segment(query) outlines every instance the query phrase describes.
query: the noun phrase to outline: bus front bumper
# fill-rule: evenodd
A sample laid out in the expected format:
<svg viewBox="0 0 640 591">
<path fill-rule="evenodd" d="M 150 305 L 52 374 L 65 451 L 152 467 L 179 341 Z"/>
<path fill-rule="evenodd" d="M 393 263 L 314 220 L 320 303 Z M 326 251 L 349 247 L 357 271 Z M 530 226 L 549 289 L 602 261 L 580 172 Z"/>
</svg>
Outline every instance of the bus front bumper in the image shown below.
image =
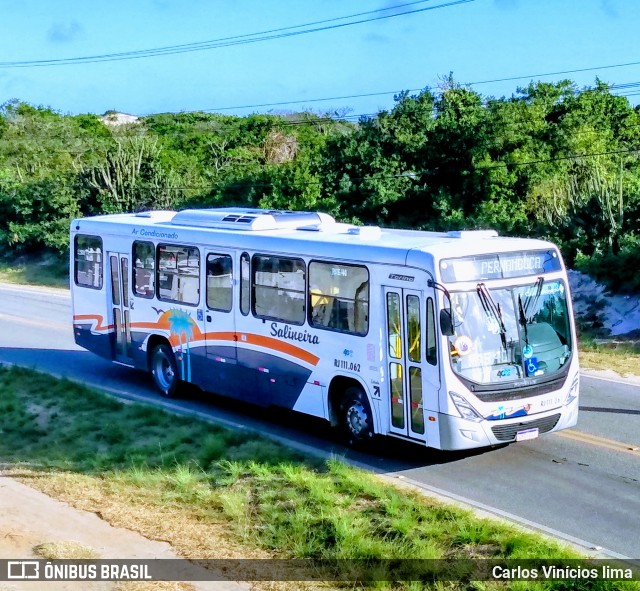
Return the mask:
<svg viewBox="0 0 640 591">
<path fill-rule="evenodd" d="M 502 445 L 508 443 L 536 438 L 540 435 L 576 426 L 578 414 L 578 396 L 567 405 L 546 412 L 524 417 L 509 419 L 474 422 L 459 417 L 439 414 L 439 421 L 440 449 L 447 450 L 460 450 Z"/>
</svg>

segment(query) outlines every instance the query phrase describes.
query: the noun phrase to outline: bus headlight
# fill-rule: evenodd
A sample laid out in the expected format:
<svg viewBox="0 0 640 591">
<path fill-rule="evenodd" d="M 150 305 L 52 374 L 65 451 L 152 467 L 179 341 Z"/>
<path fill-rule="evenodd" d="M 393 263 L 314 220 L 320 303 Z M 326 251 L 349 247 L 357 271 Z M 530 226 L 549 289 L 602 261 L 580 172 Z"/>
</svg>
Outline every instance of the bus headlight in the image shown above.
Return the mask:
<svg viewBox="0 0 640 591">
<path fill-rule="evenodd" d="M 456 408 L 460 414 L 464 419 L 469 420 L 476 422 L 479 422 L 483 420 L 483 418 L 469 403 L 465 398 L 458 394 L 454 392 L 450 391 L 449 394 Z"/>
<path fill-rule="evenodd" d="M 565 401 L 565 406 L 569 405 L 574 400 L 578 397 L 579 393 L 579 373 L 576 373 L 573 380 Z"/>
</svg>

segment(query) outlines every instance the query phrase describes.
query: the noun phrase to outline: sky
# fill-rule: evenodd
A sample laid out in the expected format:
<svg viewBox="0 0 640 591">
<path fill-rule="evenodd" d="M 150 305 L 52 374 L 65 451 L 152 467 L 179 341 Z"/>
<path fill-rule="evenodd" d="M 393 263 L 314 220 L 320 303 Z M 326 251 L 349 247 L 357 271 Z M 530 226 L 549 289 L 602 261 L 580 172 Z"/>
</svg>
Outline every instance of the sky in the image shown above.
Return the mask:
<svg viewBox="0 0 640 591">
<path fill-rule="evenodd" d="M 394 107 L 393 94 L 403 90 L 437 89 L 451 73 L 457 82 L 468 84 L 484 96 L 510 96 L 533 80 L 555 81 L 570 78 L 580 87 L 594 84 L 596 76 L 614 86 L 614 92 L 627 95 L 633 104 L 640 102 L 640 0 L 126 0 L 0 0 L 0 105 L 12 98 L 71 114 L 117 111 L 141 116 L 161 112 L 204 111 L 241 115 L 257 112 L 279 113 L 302 110 L 351 116 L 368 115 Z M 539 75 L 570 70 L 587 70 L 559 75 Z"/>
</svg>

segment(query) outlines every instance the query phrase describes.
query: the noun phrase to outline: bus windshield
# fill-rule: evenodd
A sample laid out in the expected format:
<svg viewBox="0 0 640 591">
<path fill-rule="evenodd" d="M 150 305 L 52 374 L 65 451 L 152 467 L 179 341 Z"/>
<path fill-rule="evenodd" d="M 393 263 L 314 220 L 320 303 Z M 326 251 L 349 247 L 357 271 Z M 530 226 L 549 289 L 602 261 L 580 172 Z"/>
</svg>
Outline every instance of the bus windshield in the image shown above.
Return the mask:
<svg viewBox="0 0 640 591">
<path fill-rule="evenodd" d="M 540 276 L 536 282 L 528 285 L 495 289 L 488 288 L 484 283 L 478 283 L 475 290 L 462 292 L 451 292 L 453 322 L 455 334 L 449 338 L 449 344 L 452 367 L 459 376 L 480 385 L 501 384 L 526 377 L 537 377 L 552 374 L 559 371 L 569 359 L 572 347 L 567 298 L 567 288 L 561 280 L 546 281 Z"/>
</svg>

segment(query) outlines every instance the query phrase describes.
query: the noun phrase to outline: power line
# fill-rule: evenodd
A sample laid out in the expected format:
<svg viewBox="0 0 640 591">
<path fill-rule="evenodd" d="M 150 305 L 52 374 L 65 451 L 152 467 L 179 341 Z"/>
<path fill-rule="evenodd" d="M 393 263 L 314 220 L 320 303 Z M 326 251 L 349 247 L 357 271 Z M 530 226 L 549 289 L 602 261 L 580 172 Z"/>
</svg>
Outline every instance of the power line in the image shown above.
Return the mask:
<svg viewBox="0 0 640 591">
<path fill-rule="evenodd" d="M 238 109 L 255 108 L 299 104 L 328 101 L 333 100 L 342 100 L 347 99 L 399 94 L 401 92 L 418 92 L 424 90 L 424 88 L 419 89 L 410 89 L 403 91 L 386 91 L 348 95 L 329 97 L 277 102 L 227 107 L 216 107 L 199 110 L 203 112 L 220 111 L 224 111 Z"/>
<path fill-rule="evenodd" d="M 501 82 L 535 78 L 569 74 L 600 70 L 611 69 L 631 66 L 640 65 L 640 61 L 630 62 L 583 68 L 552 72 L 533 74 L 479 81 L 466 83 L 471 86 Z"/>
<path fill-rule="evenodd" d="M 217 133 L 222 133 L 230 129 L 237 130 L 237 126 L 229 122 L 211 121 L 212 127 L 208 129 L 195 127 L 187 129 L 159 130 L 147 127 L 143 128 L 130 128 L 119 137 L 123 138 L 136 137 L 147 137 L 150 132 L 159 139 L 175 137 L 181 137 L 189 138 L 199 135 L 213 135 Z M 283 119 L 267 122 L 272 130 L 277 130 L 283 128 L 332 124 L 338 125 L 350 123 L 354 124 L 365 118 L 369 119 L 378 116 L 379 113 L 365 113 L 345 115 L 338 118 L 330 117 L 317 117 L 310 119 L 287 120 Z M 59 133 L 39 133 L 28 133 L 29 138 L 42 140 L 51 139 L 70 139 L 74 141 L 81 141 L 89 136 L 82 134 L 70 137 Z M 583 130 L 569 129 L 571 135 L 578 135 L 600 133 L 614 130 L 610 129 L 597 129 Z M 527 120 L 527 118 L 512 117 L 510 122 L 517 123 Z M 633 129 L 640 127 L 640 124 L 632 124 L 627 127 Z M 6 139 L 0 137 L 0 143 L 7 143 Z M 437 108 L 430 108 L 431 113 L 437 112 Z M 299 138 L 295 138 L 297 143 L 301 143 Z M 277 115 L 270 115 L 274 117 L 282 117 Z M 24 139 L 24 136 L 15 139 Z M 610 95 L 614 97 L 623 95 Z"/>
<path fill-rule="evenodd" d="M 423 92 L 424 88 L 358 94 L 301 100 L 245 105 L 233 107 L 222 107 L 207 109 L 201 109 L 193 112 L 215 112 L 226 110 L 272 106 L 278 106 L 305 103 L 374 96 L 418 92 Z M 338 123 L 345 120 L 358 121 L 364 118 L 376 117 L 381 112 L 371 113 L 349 114 L 335 117 L 327 116 L 316 116 L 312 119 L 286 120 L 277 123 L 278 126 L 292 126 L 333 122 Z M 635 82 L 619 83 L 609 85 L 608 90 L 628 89 L 640 87 L 640 81 Z M 597 88 L 590 87 L 571 92 L 573 96 L 577 97 L 583 94 L 598 92 Z M 610 96 L 617 96 L 624 97 L 637 95 L 637 92 L 625 93 L 617 93 L 610 92 Z M 496 99 L 485 98 L 482 106 L 487 107 L 489 102 Z M 434 105 L 430 110 L 433 114 L 438 111 L 438 107 Z M 236 117 L 245 117 L 248 115 L 238 116 Z M 270 114 L 274 117 L 279 115 Z"/>
<path fill-rule="evenodd" d="M 293 119 L 285 119 L 286 115 L 268 114 L 266 115 L 280 120 L 267 122 L 272 128 L 291 127 L 307 125 L 321 125 L 327 123 L 338 124 L 356 122 L 363 119 L 379 116 L 381 112 L 371 113 L 349 114 L 335 117 L 324 115 L 317 115 L 313 113 L 302 112 L 294 115 L 303 115 L 308 117 Z M 165 130 L 142 129 L 138 131 L 128 130 L 128 136 L 143 135 L 152 130 L 158 137 L 178 136 L 182 135 L 191 137 L 198 134 L 212 134 L 228 128 L 237 128 L 233 123 L 225 121 L 210 121 L 205 123 L 213 125 L 210 129 L 198 129 L 197 124 L 192 128 L 184 130 L 171 130 L 168 134 Z M 334 99 L 367 96 L 374 96 L 380 94 L 385 94 L 420 91 L 425 89 L 411 89 L 402 91 L 387 91 L 379 93 L 373 93 L 346 95 L 341 97 L 331 97 Z M 619 83 L 608 86 L 607 90 L 628 89 L 634 89 L 640 86 L 640 81 L 635 82 Z M 586 89 L 572 91 L 572 96 L 579 96 L 586 93 L 598 92 L 599 88 L 584 88 Z M 58 134 L 37 133 L 30 137 L 49 138 L 57 138 Z M 502 99 L 487 98 L 483 101 L 482 106 L 487 108 L 492 101 L 507 103 Z M 247 105 L 244 107 L 255 106 L 269 106 L 294 103 L 303 101 L 291 101 L 287 103 L 264 103 L 260 105 Z M 631 96 L 639 93 L 634 92 L 615 94 L 610 92 L 608 96 Z M 155 116 L 179 116 L 181 113 L 160 113 Z M 233 116 L 221 115 L 224 117 L 241 119 L 248 116 Z M 430 110 L 433 114 L 438 112 L 438 107 L 434 105 Z M 572 130 L 573 134 L 590 133 L 592 132 Z M 327 98 L 309 99 L 309 101 L 331 100 Z M 214 109 L 206 109 L 192 112 L 207 112 Z M 519 117 L 514 117 L 513 121 L 518 122 Z M 74 139 L 82 139 L 80 135 Z M 235 107 L 227 107 L 231 110 Z"/>
<path fill-rule="evenodd" d="M 506 162 L 497 162 L 486 165 L 476 165 L 472 167 L 475 170 L 482 170 L 499 168 L 522 167 L 545 163 L 549 163 L 559 161 L 576 160 L 601 156 L 611 155 L 634 154 L 640 153 L 640 148 L 591 153 L 576 154 L 546 159 L 541 159 L 529 161 L 508 163 Z M 418 175 L 431 172 L 432 171 L 424 169 L 419 171 L 412 170 L 408 170 L 401 173 L 390 175 L 377 175 L 373 174 L 365 177 L 349 177 L 349 182 L 357 182 L 370 179 L 410 178 L 410 175 Z M 237 185 L 249 188 L 258 187 L 272 187 L 274 183 L 263 183 L 245 182 L 241 179 L 237 179 Z M 323 181 L 319 180 L 310 180 L 312 181 L 299 182 L 298 185 L 324 185 Z M 188 186 L 190 187 L 174 187 L 173 190 L 191 190 L 206 189 L 207 187 Z M 471 172 L 467 168 L 465 172 Z"/>
<path fill-rule="evenodd" d="M 398 95 L 404 92 L 411 93 L 424 91 L 425 87 L 419 88 L 404 89 L 385 91 L 379 91 L 367 93 L 337 96 L 274 102 L 209 108 L 196 110 L 199 112 L 216 112 L 243 109 L 269 107 L 311 103 L 327 101 L 379 96 Z M 503 81 L 512 81 L 539 76 L 541 77 L 555 75 L 559 73 L 548 73 L 544 74 L 535 74 L 523 76 L 466 83 L 459 83 L 463 86 L 469 86 L 486 84 Z M 568 70 L 560 73 L 562 74 L 610 68 L 621 67 L 632 65 L 639 65 L 640 62 L 629 62 L 631 63 L 590 68 L 586 69 Z M 640 86 L 640 82 L 612 84 L 610 89 L 622 89 L 636 87 Z M 590 88 L 583 91 L 577 93 L 594 91 Z M 633 96 L 630 94 L 621 94 L 621 96 Z"/>
<path fill-rule="evenodd" d="M 601 156 L 618 155 L 625 154 L 640 153 L 640 148 L 632 148 L 628 149 L 616 150 L 591 153 L 577 154 L 573 154 L 565 156 L 560 156 L 552 158 L 535 160 L 520 162 L 496 162 L 491 164 L 474 166 L 475 169 L 489 169 L 505 167 L 509 168 L 512 167 L 528 166 L 538 164 L 564 161 L 571 160 L 576 160 L 584 158 L 589 158 Z"/>
<path fill-rule="evenodd" d="M 140 50 L 66 58 L 0 62 L 0 68 L 15 68 L 71 65 L 145 58 L 221 48 L 237 45 L 242 45 L 347 27 L 359 24 L 440 9 L 452 6 L 474 2 L 476 0 L 455 0 L 434 6 L 423 7 L 398 13 L 381 15 L 380 12 L 392 10 L 432 1 L 433 0 L 419 0 L 412 2 L 391 7 L 297 25 L 253 33 L 192 43 Z M 328 25 L 296 31 L 292 30 L 343 20 L 365 16 L 374 14 L 378 16 L 348 22 Z"/>
</svg>

